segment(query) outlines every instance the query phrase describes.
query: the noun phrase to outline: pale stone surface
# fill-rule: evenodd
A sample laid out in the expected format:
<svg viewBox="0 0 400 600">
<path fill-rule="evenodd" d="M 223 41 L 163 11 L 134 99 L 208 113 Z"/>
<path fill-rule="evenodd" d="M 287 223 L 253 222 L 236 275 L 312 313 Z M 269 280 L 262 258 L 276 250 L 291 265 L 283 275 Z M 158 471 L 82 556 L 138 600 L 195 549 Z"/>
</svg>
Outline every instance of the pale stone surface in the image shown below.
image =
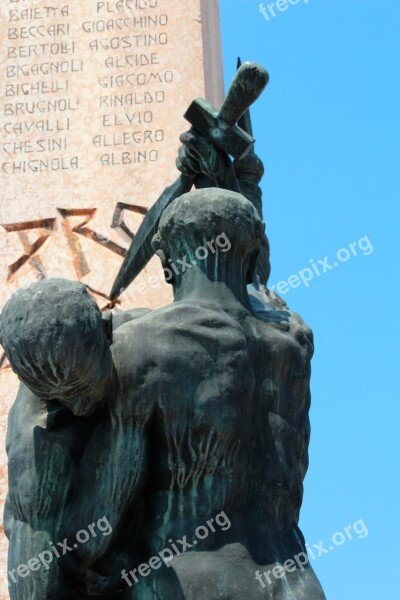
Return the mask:
<svg viewBox="0 0 400 600">
<path fill-rule="evenodd" d="M 0 308 L 16 289 L 44 277 L 59 276 L 86 282 L 103 308 L 130 240 L 124 229 L 136 232 L 146 210 L 178 174 L 174 166 L 179 134 L 188 127 L 182 116 L 193 97 L 206 96 L 214 104 L 221 103 L 223 91 L 218 0 L 140 0 L 64 2 L 48 2 L 44 0 L 3 0 L 0 10 L 0 52 L 2 68 L 0 127 L 1 196 L 0 201 Z M 141 276 L 121 299 L 121 307 L 144 306 L 156 307 L 171 300 L 170 289 L 162 282 L 162 270 L 154 258 Z M 4 448 L 7 412 L 16 394 L 16 379 L 5 362 L 0 347 L 0 385 L 2 400 L 0 415 L 0 501 L 2 509 L 6 492 L 6 458 Z M 0 570 L 5 574 L 7 546 L 5 538 L 0 536 Z M 6 577 L 0 577 L 0 600 L 8 598 Z"/>
</svg>

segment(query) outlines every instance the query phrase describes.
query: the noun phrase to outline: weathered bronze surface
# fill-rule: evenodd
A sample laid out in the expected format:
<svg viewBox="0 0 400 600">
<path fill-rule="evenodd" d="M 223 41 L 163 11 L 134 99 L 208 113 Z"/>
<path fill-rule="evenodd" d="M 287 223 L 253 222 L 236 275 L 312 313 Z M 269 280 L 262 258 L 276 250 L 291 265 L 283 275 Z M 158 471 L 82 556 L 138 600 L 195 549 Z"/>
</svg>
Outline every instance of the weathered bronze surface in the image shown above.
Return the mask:
<svg viewBox="0 0 400 600">
<path fill-rule="evenodd" d="M 210 175 L 219 187 L 200 189 L 178 197 L 163 211 L 152 245 L 174 290 L 174 302 L 157 310 L 113 311 L 103 315 L 82 284 L 59 279 L 41 281 L 17 292 L 8 302 L 0 317 L 0 341 L 22 385 L 10 415 L 7 447 L 9 462 L 9 492 L 4 523 L 10 541 L 9 568 L 11 600 L 74 600 L 94 597 L 125 600 L 324 600 L 324 594 L 308 560 L 298 521 L 308 460 L 310 391 L 309 386 L 313 338 L 308 326 L 265 288 L 269 273 L 269 249 L 261 213 L 262 162 L 255 154 L 233 161 L 207 137 L 192 129 L 181 137 L 182 143 L 177 164 L 184 178 Z M 261 585 L 256 575 L 262 571 L 272 573 L 270 583 Z M 234 181 L 238 191 L 222 189 L 227 181 Z M 282 572 L 289 560 L 293 568 Z"/>
</svg>

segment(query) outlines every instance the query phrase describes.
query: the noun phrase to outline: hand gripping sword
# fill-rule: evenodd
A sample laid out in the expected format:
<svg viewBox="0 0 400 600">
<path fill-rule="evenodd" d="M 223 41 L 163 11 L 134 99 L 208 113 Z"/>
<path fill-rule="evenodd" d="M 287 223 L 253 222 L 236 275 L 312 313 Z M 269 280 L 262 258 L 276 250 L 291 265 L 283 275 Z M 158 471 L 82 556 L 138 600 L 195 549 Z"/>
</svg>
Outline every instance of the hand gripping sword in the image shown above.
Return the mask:
<svg viewBox="0 0 400 600">
<path fill-rule="evenodd" d="M 240 66 L 235 75 L 222 106 L 218 112 L 204 99 L 197 99 L 193 101 L 184 116 L 191 124 L 193 129 L 198 131 L 209 141 L 217 147 L 234 158 L 239 159 L 245 156 L 253 149 L 255 139 L 236 123 L 260 95 L 268 83 L 269 75 L 263 67 L 253 62 L 245 62 Z M 152 240 L 158 229 L 159 221 L 164 210 L 177 198 L 190 191 L 194 183 L 193 179 L 185 175 L 181 175 L 171 186 L 167 187 L 147 213 L 134 238 L 113 285 L 110 297 L 114 302 L 119 296 L 139 274 L 153 256 Z"/>
</svg>

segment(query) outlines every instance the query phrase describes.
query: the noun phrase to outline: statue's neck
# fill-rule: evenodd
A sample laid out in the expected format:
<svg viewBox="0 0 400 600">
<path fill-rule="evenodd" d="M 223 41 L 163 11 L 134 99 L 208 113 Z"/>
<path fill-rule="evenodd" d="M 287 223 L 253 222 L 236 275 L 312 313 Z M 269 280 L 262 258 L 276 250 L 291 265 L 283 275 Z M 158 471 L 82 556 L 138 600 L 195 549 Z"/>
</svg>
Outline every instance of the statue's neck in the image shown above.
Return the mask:
<svg viewBox="0 0 400 600">
<path fill-rule="evenodd" d="M 197 267 L 193 267 L 192 269 L 183 275 L 174 287 L 174 301 L 196 301 L 200 300 L 215 304 L 227 305 L 236 300 L 245 308 L 251 312 L 251 309 L 247 290 L 247 286 L 242 277 L 238 278 L 237 276 L 226 273 L 216 281 Z"/>
</svg>

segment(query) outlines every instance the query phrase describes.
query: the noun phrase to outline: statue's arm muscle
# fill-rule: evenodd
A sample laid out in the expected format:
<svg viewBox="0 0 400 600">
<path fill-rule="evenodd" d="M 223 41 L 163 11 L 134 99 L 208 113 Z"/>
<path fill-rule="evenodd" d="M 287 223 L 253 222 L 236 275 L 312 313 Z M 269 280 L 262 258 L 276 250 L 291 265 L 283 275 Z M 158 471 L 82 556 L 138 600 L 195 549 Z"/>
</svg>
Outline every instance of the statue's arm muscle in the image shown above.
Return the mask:
<svg viewBox="0 0 400 600">
<path fill-rule="evenodd" d="M 147 474 L 147 450 L 148 446 L 146 424 L 134 424 L 131 419 L 120 421 L 107 419 L 97 427 L 88 444 L 84 453 L 77 473 L 75 493 L 68 512 L 67 529 L 65 533 L 72 545 L 79 530 L 89 531 L 92 524 L 93 529 L 87 542 L 79 545 L 75 551 L 79 558 L 89 565 L 93 563 L 105 554 L 124 520 L 128 510 L 134 503 L 141 492 Z M 98 531 L 95 524 L 104 517 L 108 520 L 112 533 L 103 534 Z"/>
<path fill-rule="evenodd" d="M 152 405 L 151 394 L 147 394 L 144 373 L 149 371 L 146 367 L 146 359 L 143 350 L 143 332 L 139 335 L 134 331 L 141 328 L 131 323 L 127 323 L 120 328 L 113 345 L 114 381 L 110 392 L 109 411 L 97 427 L 86 448 L 79 466 L 71 514 L 68 520 L 68 532 L 70 537 L 83 528 L 87 530 L 89 525 L 105 516 L 113 529 L 113 534 L 109 536 L 99 535 L 78 548 L 77 552 L 85 562 L 91 563 L 105 554 L 116 532 L 121 527 L 128 510 L 132 508 L 142 490 L 147 476 L 148 448 L 148 427 L 152 414 Z"/>
</svg>

